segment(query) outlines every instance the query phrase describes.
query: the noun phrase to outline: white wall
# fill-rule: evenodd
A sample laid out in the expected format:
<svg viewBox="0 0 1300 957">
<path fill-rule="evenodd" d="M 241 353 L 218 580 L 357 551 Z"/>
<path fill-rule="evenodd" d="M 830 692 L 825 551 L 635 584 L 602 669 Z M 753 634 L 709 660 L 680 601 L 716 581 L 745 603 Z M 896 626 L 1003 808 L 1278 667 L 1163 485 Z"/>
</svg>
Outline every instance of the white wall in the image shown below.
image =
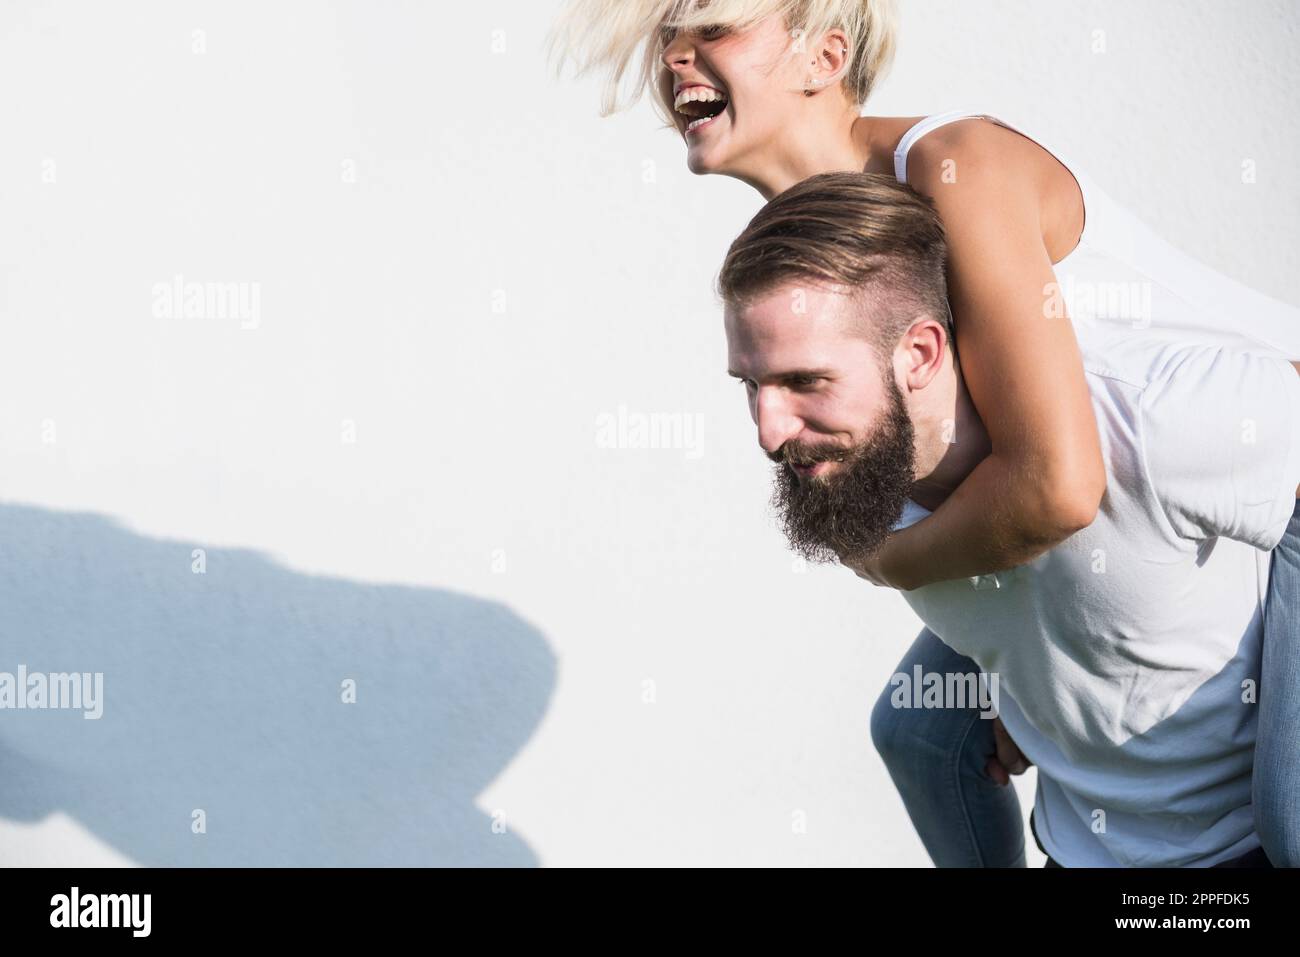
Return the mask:
<svg viewBox="0 0 1300 957">
<path fill-rule="evenodd" d="M 690 175 L 679 139 L 657 128 L 648 106 L 601 121 L 593 83 L 550 78 L 539 45 L 558 4 L 500 0 L 451 14 L 443 3 L 6 3 L 0 20 L 0 670 L 103 671 L 104 717 L 52 711 L 0 711 L 0 863 L 928 864 L 867 734 L 871 704 L 920 626 L 897 594 L 873 589 L 842 568 L 797 569 L 766 509 L 770 475 L 737 385 L 725 376 L 725 339 L 710 287 L 724 250 L 762 200 L 739 182 Z M 1297 2 L 1091 2 L 906 0 L 900 61 L 868 111 L 913 116 L 983 102 L 1023 118 L 1178 245 L 1232 276 L 1294 304 L 1300 189 L 1296 182 Z M 184 280 L 239 283 L 261 295 L 256 319 L 158 317 L 155 286 Z M 601 448 L 597 421 L 620 411 L 682 414 L 701 431 L 671 449 Z M 357 681 L 357 703 L 340 703 L 343 680 Z M 1241 183 L 1242 159 L 1256 161 L 1257 183 Z M 207 812 L 207 834 L 191 833 L 193 810 Z M 193 549 L 205 549 L 207 574 L 192 574 Z M 1019 782 L 1027 815 L 1033 774 Z"/>
</svg>

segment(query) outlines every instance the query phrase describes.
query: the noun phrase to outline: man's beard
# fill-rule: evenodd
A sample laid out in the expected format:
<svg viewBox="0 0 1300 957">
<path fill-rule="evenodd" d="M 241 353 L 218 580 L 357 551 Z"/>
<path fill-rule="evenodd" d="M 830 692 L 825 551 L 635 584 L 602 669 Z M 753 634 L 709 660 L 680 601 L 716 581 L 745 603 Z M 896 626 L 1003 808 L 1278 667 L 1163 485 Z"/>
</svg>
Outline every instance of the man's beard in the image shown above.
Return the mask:
<svg viewBox="0 0 1300 957">
<path fill-rule="evenodd" d="M 883 544 L 900 518 L 915 478 L 914 428 L 894 379 L 885 375 L 890 400 L 870 438 L 861 445 L 848 449 L 808 446 L 791 442 L 782 447 L 778 455 L 769 455 L 777 464 L 771 504 L 778 512 L 786 536 L 793 550 L 812 563 L 824 563 L 870 556 Z M 839 462 L 819 476 L 798 476 L 789 462 L 805 465 L 820 461 Z"/>
</svg>

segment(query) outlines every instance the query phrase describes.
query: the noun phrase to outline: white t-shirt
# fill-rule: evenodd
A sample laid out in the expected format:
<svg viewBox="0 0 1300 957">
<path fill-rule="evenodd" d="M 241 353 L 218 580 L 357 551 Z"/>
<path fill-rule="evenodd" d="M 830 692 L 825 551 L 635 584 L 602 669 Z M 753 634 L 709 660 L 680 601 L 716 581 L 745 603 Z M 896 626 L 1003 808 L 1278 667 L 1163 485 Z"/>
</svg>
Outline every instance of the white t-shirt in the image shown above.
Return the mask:
<svg viewBox="0 0 1300 957">
<path fill-rule="evenodd" d="M 999 676 L 1000 714 L 1009 733 L 1039 771 L 1034 825 L 1044 848 L 1064 866 L 1210 866 L 1259 846 L 1252 821 L 1251 790 L 1263 609 L 1272 549 L 1285 533 L 1300 484 L 1300 376 L 1284 357 L 1268 350 L 1176 341 L 1171 336 L 1102 328 L 1077 330 L 1107 471 L 1108 487 L 1094 523 L 1026 565 L 990 576 L 942 582 L 901 593 L 924 622 L 948 645 Z M 930 514 L 910 501 L 898 529 Z"/>
</svg>

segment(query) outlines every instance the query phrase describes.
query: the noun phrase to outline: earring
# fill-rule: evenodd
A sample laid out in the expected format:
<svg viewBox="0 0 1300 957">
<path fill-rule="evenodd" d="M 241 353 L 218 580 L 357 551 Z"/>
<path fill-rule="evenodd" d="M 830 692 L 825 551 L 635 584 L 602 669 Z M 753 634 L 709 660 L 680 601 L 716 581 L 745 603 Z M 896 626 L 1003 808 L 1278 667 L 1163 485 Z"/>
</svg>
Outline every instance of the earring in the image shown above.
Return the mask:
<svg viewBox="0 0 1300 957">
<path fill-rule="evenodd" d="M 810 81 L 813 87 L 818 87 L 823 85 L 824 81 L 819 79 Z M 810 96 L 814 95 L 814 90 L 806 86 L 803 92 L 805 96 Z"/>
</svg>

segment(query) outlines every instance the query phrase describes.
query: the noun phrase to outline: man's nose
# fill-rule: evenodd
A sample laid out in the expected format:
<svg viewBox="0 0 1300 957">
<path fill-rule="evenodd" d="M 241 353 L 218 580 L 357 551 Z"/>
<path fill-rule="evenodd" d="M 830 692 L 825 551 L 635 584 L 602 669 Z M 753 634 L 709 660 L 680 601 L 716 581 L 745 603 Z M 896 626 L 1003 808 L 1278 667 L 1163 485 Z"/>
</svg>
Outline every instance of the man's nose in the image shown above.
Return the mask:
<svg viewBox="0 0 1300 957">
<path fill-rule="evenodd" d="M 755 401 L 754 412 L 755 421 L 758 428 L 760 446 L 770 455 L 778 450 L 789 441 L 797 437 L 803 427 L 803 422 L 788 406 L 777 389 L 760 389 Z"/>
</svg>

